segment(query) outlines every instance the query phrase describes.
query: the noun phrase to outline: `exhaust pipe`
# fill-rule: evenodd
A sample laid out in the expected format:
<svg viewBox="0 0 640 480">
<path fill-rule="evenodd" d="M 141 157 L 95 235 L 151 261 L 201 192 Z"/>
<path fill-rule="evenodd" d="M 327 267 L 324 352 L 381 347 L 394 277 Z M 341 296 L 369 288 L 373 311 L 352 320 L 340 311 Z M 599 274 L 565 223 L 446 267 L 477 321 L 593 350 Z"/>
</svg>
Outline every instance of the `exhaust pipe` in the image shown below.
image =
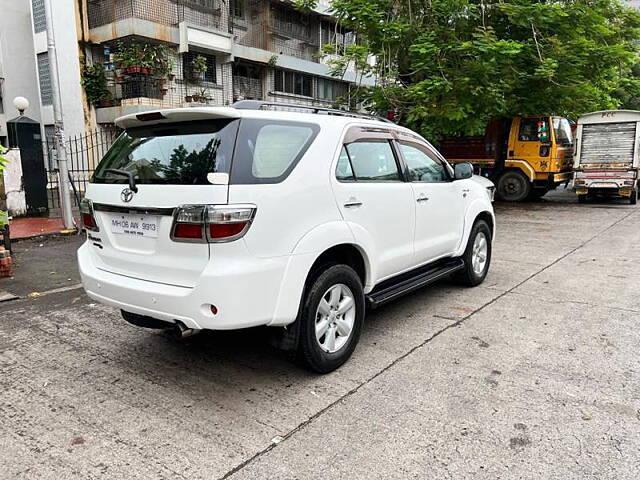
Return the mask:
<svg viewBox="0 0 640 480">
<path fill-rule="evenodd" d="M 193 329 L 186 326 L 182 321 L 176 320 L 174 325 L 170 328 L 171 332 L 175 338 L 180 339 L 184 339 L 198 334 L 201 330 L 197 329 Z"/>
</svg>

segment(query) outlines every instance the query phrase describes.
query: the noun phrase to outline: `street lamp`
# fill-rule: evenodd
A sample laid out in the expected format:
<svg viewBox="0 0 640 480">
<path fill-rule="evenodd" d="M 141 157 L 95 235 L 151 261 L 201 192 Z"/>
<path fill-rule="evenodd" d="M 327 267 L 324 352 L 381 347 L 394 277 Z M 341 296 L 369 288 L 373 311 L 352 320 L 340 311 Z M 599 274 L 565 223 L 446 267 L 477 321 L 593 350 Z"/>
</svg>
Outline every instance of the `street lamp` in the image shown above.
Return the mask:
<svg viewBox="0 0 640 480">
<path fill-rule="evenodd" d="M 29 108 L 29 101 L 25 97 L 19 96 L 14 98 L 13 103 L 14 106 L 18 111 L 21 117 L 23 115 L 25 110 Z"/>
</svg>

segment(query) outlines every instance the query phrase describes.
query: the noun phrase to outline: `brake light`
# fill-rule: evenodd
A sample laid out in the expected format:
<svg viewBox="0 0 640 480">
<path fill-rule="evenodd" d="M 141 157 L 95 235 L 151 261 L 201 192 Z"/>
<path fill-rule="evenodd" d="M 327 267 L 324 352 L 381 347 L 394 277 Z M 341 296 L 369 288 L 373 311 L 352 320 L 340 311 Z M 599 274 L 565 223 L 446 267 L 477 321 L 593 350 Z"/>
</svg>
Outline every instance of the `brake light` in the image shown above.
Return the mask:
<svg viewBox="0 0 640 480">
<path fill-rule="evenodd" d="M 91 201 L 85 198 L 81 202 L 80 206 L 81 222 L 82 226 L 85 230 L 97 232 L 99 228 L 95 219 L 93 206 Z"/>
<path fill-rule="evenodd" d="M 178 207 L 175 217 L 171 236 L 172 240 L 179 242 L 197 242 L 202 243 L 206 242 L 213 243 L 232 241 L 242 237 L 248 229 L 255 215 L 256 207 L 252 205 L 219 206 L 215 205 L 194 205 Z"/>
</svg>

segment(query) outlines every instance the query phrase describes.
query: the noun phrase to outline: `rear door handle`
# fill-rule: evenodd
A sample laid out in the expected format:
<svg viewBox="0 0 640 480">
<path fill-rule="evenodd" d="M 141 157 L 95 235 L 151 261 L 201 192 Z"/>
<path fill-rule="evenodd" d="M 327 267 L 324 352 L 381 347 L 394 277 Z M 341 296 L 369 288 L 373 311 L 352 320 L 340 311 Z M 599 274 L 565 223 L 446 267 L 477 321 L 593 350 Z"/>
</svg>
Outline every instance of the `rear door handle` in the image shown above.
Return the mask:
<svg viewBox="0 0 640 480">
<path fill-rule="evenodd" d="M 425 202 L 429 200 L 429 197 L 422 195 L 417 198 L 417 202 Z"/>
</svg>

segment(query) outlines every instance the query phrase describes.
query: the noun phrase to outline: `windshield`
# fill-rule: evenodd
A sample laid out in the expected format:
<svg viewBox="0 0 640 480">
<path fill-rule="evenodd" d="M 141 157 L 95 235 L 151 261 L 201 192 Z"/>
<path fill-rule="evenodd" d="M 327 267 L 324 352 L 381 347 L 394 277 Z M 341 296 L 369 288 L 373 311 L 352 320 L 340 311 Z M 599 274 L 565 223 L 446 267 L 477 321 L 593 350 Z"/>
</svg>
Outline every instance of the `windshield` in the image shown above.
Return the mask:
<svg viewBox="0 0 640 480">
<path fill-rule="evenodd" d="M 219 119 L 187 123 L 159 125 L 129 129 L 120 136 L 97 167 L 92 182 L 97 183 L 107 183 L 128 184 L 128 177 L 107 171 L 111 169 L 123 170 L 132 173 L 137 184 L 166 184 L 195 185 L 210 184 L 206 177 L 210 173 L 229 173 L 239 120 Z"/>
<path fill-rule="evenodd" d="M 553 121 L 554 131 L 557 144 L 571 146 L 573 143 L 573 135 L 569 121 L 565 118 L 554 118 Z"/>
</svg>

